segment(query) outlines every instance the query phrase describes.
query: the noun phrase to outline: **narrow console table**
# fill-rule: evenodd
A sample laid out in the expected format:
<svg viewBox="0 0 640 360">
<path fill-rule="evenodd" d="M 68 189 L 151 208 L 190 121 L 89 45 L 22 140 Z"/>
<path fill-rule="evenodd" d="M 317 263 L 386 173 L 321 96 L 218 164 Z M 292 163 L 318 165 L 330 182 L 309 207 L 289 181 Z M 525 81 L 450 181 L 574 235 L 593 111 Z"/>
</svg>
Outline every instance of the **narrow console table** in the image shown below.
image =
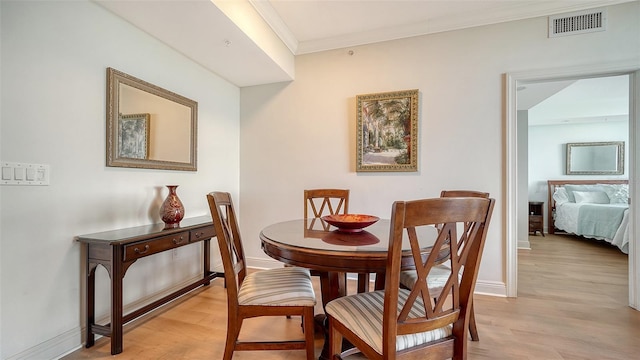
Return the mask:
<svg viewBox="0 0 640 360">
<path fill-rule="evenodd" d="M 182 219 L 179 228 L 165 230 L 163 223 L 77 236 L 75 239 L 86 246 L 86 348 L 94 346 L 95 334 L 111 337 L 111 354 L 115 355 L 123 352 L 123 325 L 136 318 L 201 286 L 209 285 L 210 281 L 217 277 L 224 277 L 224 273 L 210 271 L 210 239 L 216 235 L 210 215 L 194 218 Z M 123 279 L 128 268 L 138 259 L 186 245 L 192 244 L 198 242 L 202 242 L 204 263 L 203 278 L 128 314 L 123 314 Z M 103 265 L 109 274 L 111 282 L 111 323 L 104 325 L 95 324 L 95 272 L 98 265 Z"/>
</svg>

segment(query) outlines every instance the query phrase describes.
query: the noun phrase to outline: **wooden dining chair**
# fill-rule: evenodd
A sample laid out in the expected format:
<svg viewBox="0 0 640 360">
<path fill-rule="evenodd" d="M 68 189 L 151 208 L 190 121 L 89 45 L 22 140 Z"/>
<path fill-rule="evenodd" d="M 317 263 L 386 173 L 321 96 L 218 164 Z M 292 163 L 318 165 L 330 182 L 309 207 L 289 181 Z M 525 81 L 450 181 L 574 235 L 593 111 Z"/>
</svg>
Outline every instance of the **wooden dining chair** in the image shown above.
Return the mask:
<svg viewBox="0 0 640 360">
<path fill-rule="evenodd" d="M 325 215 L 346 214 L 348 213 L 349 203 L 349 198 L 350 190 L 346 189 L 308 189 L 304 191 L 304 219 L 318 219 Z M 325 229 L 328 230 L 328 223 Z"/>
<path fill-rule="evenodd" d="M 467 332 L 473 293 L 486 236 L 486 228 L 489 224 L 495 201 L 491 199 L 465 197 L 461 198 L 439 198 L 410 201 L 398 201 L 393 204 L 392 211 L 384 290 L 345 296 L 329 302 L 326 306 L 329 322 L 329 335 L 330 359 L 341 353 L 343 337 L 351 343 L 369 359 L 465 359 L 467 351 Z M 424 259 L 421 244 L 432 239 L 421 239 L 430 233 L 421 229 L 425 227 L 431 227 L 442 224 L 433 243 L 433 249 L 440 249 L 447 244 L 449 248 L 448 259 L 452 270 L 436 297 L 427 285 L 427 277 L 441 255 L 440 251 L 432 251 Z M 411 246 L 410 255 L 414 262 L 418 280 L 410 290 L 400 287 L 400 270 L 408 250 L 403 251 L 403 235 Z"/>
<path fill-rule="evenodd" d="M 323 229 L 328 231 L 331 226 L 327 223 L 321 221 L 321 217 L 327 215 L 344 214 L 348 214 L 349 204 L 349 198 L 350 190 L 346 189 L 308 189 L 304 191 L 304 219 L 311 219 L 308 226 L 313 227 L 315 222 L 319 221 L 323 224 Z M 369 290 L 370 274 L 358 274 L 357 291 L 362 293 Z M 311 275 L 318 275 L 316 272 L 312 271 Z"/>
<path fill-rule="evenodd" d="M 437 294 L 442 285 L 448 277 L 451 269 L 444 261 L 440 261 L 435 265 L 427 278 L 427 283 L 432 293 Z M 468 197 L 489 198 L 490 193 L 471 190 L 442 190 L 440 197 Z M 415 271 L 411 270 L 406 270 L 401 272 L 400 279 L 401 286 L 410 289 L 412 288 L 417 280 L 417 275 Z M 469 333 L 472 341 L 479 341 L 479 337 L 475 317 L 475 312 L 473 302 L 470 309 Z"/>
<path fill-rule="evenodd" d="M 228 313 L 227 334 L 223 360 L 231 360 L 234 351 L 251 350 L 286 350 L 305 349 L 307 360 L 314 359 L 314 309 L 316 299 L 308 269 L 296 267 L 280 268 L 247 273 L 246 262 L 238 225 L 230 194 L 225 192 L 211 192 L 207 197 L 223 264 L 227 294 Z M 238 338 L 244 319 L 262 316 L 291 316 L 302 315 L 304 339 L 280 341 L 239 341 Z"/>
</svg>

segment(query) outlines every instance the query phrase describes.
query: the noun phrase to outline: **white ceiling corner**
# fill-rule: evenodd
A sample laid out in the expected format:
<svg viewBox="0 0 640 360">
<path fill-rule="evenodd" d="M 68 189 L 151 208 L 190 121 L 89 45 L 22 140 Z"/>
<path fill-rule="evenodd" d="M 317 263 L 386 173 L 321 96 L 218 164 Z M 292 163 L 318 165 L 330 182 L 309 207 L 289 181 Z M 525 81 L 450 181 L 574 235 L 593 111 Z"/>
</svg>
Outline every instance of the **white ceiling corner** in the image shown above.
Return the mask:
<svg viewBox="0 0 640 360">
<path fill-rule="evenodd" d="M 295 35 L 291 31 L 281 17 L 277 13 L 269 1 L 248 0 L 256 10 L 290 50 L 292 54 L 296 54 L 298 47 L 298 41 Z"/>
</svg>

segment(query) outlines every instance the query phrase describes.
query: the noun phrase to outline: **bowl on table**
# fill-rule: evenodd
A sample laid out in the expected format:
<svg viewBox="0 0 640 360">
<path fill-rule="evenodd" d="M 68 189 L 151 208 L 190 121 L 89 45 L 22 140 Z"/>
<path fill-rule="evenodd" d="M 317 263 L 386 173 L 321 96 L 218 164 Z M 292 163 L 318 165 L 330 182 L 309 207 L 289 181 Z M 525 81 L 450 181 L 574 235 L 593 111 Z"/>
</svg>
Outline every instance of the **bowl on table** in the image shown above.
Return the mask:
<svg viewBox="0 0 640 360">
<path fill-rule="evenodd" d="M 338 231 L 348 233 L 361 232 L 365 228 L 373 224 L 379 220 L 379 217 L 370 215 L 360 214 L 335 214 L 333 215 L 327 215 L 322 217 L 322 219 L 331 225 L 337 227 Z"/>
</svg>

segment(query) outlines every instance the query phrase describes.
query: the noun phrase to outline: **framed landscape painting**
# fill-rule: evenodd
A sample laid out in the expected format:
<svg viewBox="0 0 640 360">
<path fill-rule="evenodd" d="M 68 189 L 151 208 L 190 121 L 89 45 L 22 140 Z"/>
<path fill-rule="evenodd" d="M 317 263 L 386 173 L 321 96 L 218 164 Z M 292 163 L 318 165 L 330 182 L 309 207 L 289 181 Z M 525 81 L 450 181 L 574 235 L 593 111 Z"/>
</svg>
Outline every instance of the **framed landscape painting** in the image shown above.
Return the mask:
<svg viewBox="0 0 640 360">
<path fill-rule="evenodd" d="M 118 153 L 119 157 L 123 158 L 138 159 L 147 159 L 149 150 L 150 114 L 146 113 L 142 113 L 140 114 L 136 114 L 120 115 L 118 127 L 119 125 Z"/>
<path fill-rule="evenodd" d="M 418 134 L 418 102 L 419 90 L 408 90 L 360 95 L 356 95 L 357 117 L 357 143 L 356 172 L 417 172 Z"/>
</svg>

